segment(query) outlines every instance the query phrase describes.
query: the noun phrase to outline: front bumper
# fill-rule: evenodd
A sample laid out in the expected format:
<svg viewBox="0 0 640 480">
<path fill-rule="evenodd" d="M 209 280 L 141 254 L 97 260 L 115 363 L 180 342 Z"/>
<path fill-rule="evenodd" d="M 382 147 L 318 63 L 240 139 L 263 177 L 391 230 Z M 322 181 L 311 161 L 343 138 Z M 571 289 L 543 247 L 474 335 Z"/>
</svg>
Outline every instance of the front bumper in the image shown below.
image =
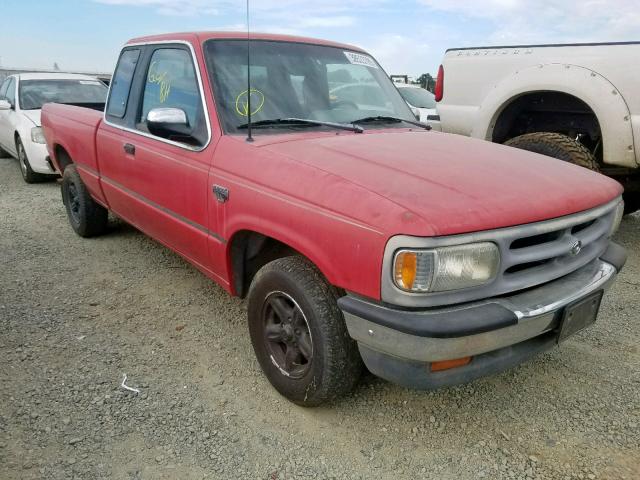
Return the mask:
<svg viewBox="0 0 640 480">
<path fill-rule="evenodd" d="M 37 173 L 44 174 L 54 174 L 56 173 L 48 159 L 48 153 L 46 145 L 33 142 L 29 139 L 24 139 L 23 144 L 28 160 L 32 170 Z"/>
<path fill-rule="evenodd" d="M 600 258 L 566 276 L 538 287 L 512 295 L 446 308 L 414 310 L 402 310 L 368 301 L 354 296 L 343 297 L 339 301 L 350 334 L 358 343 L 363 360 L 371 372 L 395 383 L 415 388 L 430 388 L 461 383 L 514 366 L 557 343 L 557 329 L 564 306 L 609 287 L 626 260 L 624 249 L 612 243 Z M 444 371 L 431 372 L 430 363 L 472 356 L 472 361 L 467 365 Z"/>
</svg>

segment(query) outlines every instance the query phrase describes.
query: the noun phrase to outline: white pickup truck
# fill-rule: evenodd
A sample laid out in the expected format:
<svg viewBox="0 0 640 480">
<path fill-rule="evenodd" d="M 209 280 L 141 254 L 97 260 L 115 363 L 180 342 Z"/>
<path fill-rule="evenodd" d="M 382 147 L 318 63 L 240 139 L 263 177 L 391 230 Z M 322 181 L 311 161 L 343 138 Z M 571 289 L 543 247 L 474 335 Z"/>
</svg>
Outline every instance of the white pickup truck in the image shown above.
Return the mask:
<svg viewBox="0 0 640 480">
<path fill-rule="evenodd" d="M 633 140 L 640 141 L 640 50 L 640 42 L 608 43 L 510 46 L 500 47 L 456 48 L 447 50 L 438 74 L 436 97 L 443 132 L 460 134 L 537 152 L 587 167 L 615 178 L 625 186 L 626 213 L 640 209 L 640 148 Z"/>
</svg>

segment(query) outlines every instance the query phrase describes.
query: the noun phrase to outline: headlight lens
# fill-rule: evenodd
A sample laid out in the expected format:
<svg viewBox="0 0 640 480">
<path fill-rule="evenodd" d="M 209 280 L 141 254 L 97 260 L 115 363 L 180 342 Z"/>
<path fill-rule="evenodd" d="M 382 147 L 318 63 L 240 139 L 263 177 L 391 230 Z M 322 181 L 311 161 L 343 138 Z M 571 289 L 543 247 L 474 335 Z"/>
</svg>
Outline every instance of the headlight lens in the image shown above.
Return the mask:
<svg viewBox="0 0 640 480">
<path fill-rule="evenodd" d="M 44 134 L 41 127 L 35 127 L 31 129 L 31 139 L 34 143 L 45 144 L 46 142 L 46 138 L 45 140 Z"/>
<path fill-rule="evenodd" d="M 438 292 L 461 289 L 482 285 L 490 282 L 496 277 L 500 261 L 498 246 L 490 242 L 436 248 L 425 250 L 413 250 L 407 249 L 396 252 L 394 259 L 394 282 L 397 287 L 405 291 L 417 293 Z"/>
<path fill-rule="evenodd" d="M 614 220 L 612 224 L 610 232 L 610 236 L 612 236 L 618 231 L 624 212 L 624 201 L 619 201 L 621 202 L 617 205 L 615 213 Z"/>
</svg>

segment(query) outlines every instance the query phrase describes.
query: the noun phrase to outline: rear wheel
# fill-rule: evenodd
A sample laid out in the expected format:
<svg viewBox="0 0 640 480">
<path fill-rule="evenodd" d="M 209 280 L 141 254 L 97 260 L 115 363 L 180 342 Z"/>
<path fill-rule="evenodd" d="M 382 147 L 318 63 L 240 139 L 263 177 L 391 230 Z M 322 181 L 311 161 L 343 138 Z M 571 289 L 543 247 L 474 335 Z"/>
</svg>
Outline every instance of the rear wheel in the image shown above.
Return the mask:
<svg viewBox="0 0 640 480">
<path fill-rule="evenodd" d="M 75 165 L 68 165 L 64 171 L 62 183 L 62 195 L 69 221 L 74 231 L 79 235 L 83 237 L 90 237 L 100 235 L 106 231 L 108 223 L 108 210 L 93 200 L 76 169 Z"/>
<path fill-rule="evenodd" d="M 47 175 L 37 173 L 33 171 L 30 165 L 26 152 L 21 140 L 18 136 L 16 139 L 16 149 L 18 157 L 18 160 L 22 176 L 25 182 L 30 184 L 35 183 L 42 182 L 48 180 L 49 176 Z"/>
<path fill-rule="evenodd" d="M 595 158 L 591 152 L 579 142 L 563 134 L 548 132 L 538 132 L 521 135 L 513 138 L 505 142 L 504 145 L 526 150 L 556 158 L 595 171 L 599 171 L 599 167 Z"/>
<path fill-rule="evenodd" d="M 278 392 L 294 403 L 304 406 L 316 406 L 344 395 L 351 391 L 360 377 L 362 365 L 356 343 L 350 338 L 333 289 L 314 266 L 302 257 L 293 256 L 275 260 L 267 264 L 257 273 L 251 284 L 248 300 L 248 318 L 251 341 L 260 366 L 268 379 Z"/>
</svg>

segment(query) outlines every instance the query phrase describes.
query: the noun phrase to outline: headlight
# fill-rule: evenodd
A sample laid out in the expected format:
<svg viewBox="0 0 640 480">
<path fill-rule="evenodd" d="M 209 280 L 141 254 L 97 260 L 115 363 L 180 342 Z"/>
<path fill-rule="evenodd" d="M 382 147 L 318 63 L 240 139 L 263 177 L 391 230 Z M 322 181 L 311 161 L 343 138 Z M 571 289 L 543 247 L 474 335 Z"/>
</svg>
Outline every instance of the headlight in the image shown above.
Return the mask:
<svg viewBox="0 0 640 480">
<path fill-rule="evenodd" d="M 31 140 L 35 143 L 43 144 L 47 143 L 45 138 L 41 127 L 35 127 L 31 129 Z"/>
<path fill-rule="evenodd" d="M 500 256 L 498 248 L 494 243 L 488 242 L 421 250 L 402 249 L 395 253 L 393 265 L 393 275 L 395 285 L 402 290 L 416 293 L 439 292 L 479 286 L 490 282 L 496 277 L 500 261 Z"/>
</svg>

